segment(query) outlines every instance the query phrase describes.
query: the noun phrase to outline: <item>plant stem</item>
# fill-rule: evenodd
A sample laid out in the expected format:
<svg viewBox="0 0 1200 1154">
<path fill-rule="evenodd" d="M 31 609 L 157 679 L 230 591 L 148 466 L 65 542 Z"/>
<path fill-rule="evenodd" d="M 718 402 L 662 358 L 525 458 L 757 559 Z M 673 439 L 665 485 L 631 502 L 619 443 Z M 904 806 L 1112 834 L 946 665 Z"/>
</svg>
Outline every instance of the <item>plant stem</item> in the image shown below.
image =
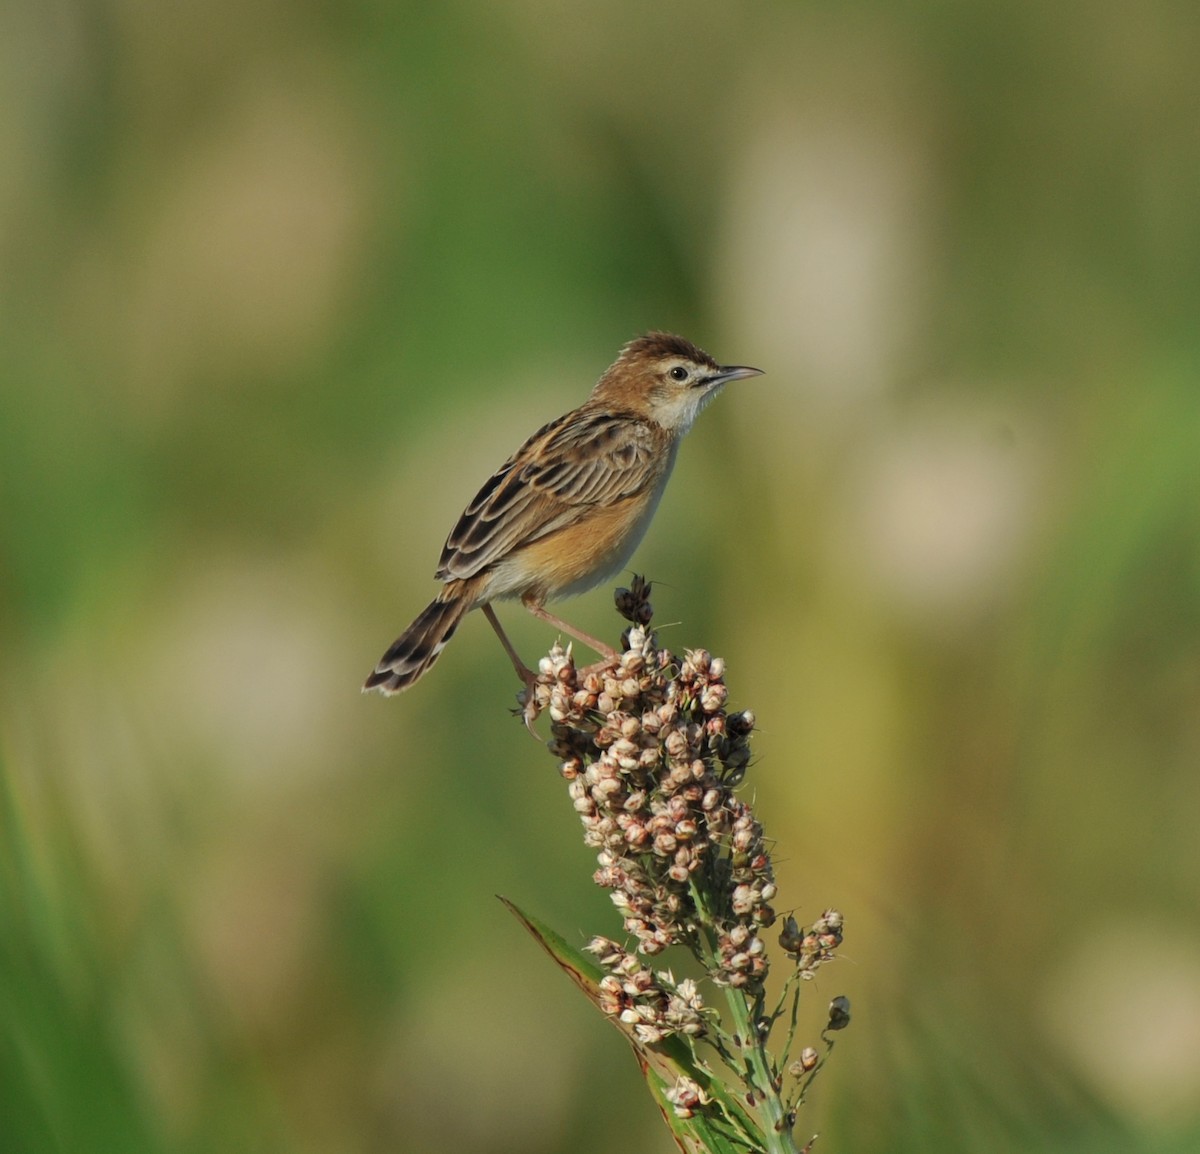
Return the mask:
<svg viewBox="0 0 1200 1154">
<path fill-rule="evenodd" d="M 792 1137 L 792 1130 L 786 1119 L 786 1108 L 773 1083 L 773 1077 L 769 1061 L 755 1024 L 751 1019 L 750 1009 L 745 995 L 733 987 L 726 987 L 725 992 L 735 1030 L 749 1051 L 749 1057 L 754 1076 L 755 1088 L 761 1100 L 761 1108 L 757 1112 L 765 1118 L 767 1124 L 763 1136 L 767 1143 L 767 1154 L 799 1154 Z"/>
<path fill-rule="evenodd" d="M 792 1129 L 787 1120 L 787 1109 L 775 1085 L 770 1060 L 752 1014 L 749 1000 L 743 992 L 731 986 L 725 986 L 725 994 L 735 1032 L 744 1052 L 748 1050 L 752 1087 L 756 1094 L 755 1114 L 767 1122 L 762 1136 L 767 1144 L 764 1154 L 800 1154 L 793 1140 Z M 706 893 L 694 880 L 691 887 L 693 901 L 699 914 L 700 941 L 709 956 L 703 960 L 710 970 L 715 968 L 716 953 L 716 924 Z"/>
</svg>

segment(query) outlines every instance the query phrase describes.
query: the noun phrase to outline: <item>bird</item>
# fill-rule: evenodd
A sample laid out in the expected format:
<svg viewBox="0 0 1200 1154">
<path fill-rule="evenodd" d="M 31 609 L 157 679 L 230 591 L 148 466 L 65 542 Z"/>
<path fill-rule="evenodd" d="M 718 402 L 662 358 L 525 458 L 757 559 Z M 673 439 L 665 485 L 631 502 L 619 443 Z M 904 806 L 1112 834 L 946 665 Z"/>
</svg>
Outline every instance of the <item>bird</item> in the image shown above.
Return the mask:
<svg viewBox="0 0 1200 1154">
<path fill-rule="evenodd" d="M 363 683 L 363 690 L 392 695 L 411 687 L 434 665 L 466 614 L 478 607 L 495 630 L 518 676 L 530 687 L 536 675 L 524 665 L 501 625 L 491 603 L 518 598 L 529 612 L 611 660 L 612 648 L 571 626 L 544 608 L 548 600 L 583 593 L 622 571 L 646 532 L 674 466 L 680 443 L 701 411 L 729 382 L 761 375 L 762 370 L 742 365 L 722 366 L 688 339 L 654 330 L 627 342 L 581 406 L 540 427 L 491 475 L 465 509 L 446 540 L 435 576 L 444 587 L 389 648 Z"/>
</svg>

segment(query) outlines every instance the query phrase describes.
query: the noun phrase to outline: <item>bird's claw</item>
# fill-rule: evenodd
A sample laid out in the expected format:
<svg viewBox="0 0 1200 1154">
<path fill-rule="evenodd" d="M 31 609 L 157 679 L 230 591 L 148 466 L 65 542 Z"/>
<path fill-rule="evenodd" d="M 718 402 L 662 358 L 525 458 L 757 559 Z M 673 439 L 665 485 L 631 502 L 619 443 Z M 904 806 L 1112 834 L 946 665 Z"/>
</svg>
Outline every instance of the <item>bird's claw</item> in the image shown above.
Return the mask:
<svg viewBox="0 0 1200 1154">
<path fill-rule="evenodd" d="M 539 743 L 543 740 L 534 728 L 534 724 L 541 711 L 536 694 L 536 676 L 530 672 L 524 688 L 517 696 L 520 714 L 527 730 Z"/>
</svg>

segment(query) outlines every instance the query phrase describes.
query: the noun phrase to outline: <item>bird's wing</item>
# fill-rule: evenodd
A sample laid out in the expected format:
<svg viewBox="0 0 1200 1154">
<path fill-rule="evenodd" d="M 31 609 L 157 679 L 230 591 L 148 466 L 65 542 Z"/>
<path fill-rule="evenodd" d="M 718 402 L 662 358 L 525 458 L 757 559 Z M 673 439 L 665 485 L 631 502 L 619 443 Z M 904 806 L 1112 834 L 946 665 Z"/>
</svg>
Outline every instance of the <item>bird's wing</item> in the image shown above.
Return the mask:
<svg viewBox="0 0 1200 1154">
<path fill-rule="evenodd" d="M 444 581 L 471 577 L 519 548 L 578 520 L 592 506 L 609 504 L 642 491 L 657 479 L 663 465 L 663 453 L 649 426 L 631 415 L 583 408 L 570 413 L 538 430 L 491 476 L 465 510 L 445 543 L 436 577 Z"/>
</svg>

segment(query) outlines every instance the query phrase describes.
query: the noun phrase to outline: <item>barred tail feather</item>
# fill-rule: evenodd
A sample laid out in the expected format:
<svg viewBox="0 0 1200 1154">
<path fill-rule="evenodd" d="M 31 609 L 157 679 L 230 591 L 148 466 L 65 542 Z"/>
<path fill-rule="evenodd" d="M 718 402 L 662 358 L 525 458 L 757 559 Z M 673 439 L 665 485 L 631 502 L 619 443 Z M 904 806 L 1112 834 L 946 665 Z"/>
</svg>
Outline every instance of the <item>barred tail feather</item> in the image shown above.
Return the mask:
<svg viewBox="0 0 1200 1154">
<path fill-rule="evenodd" d="M 461 619 L 474 606 L 470 597 L 452 595 L 443 600 L 442 596 L 432 602 L 391 646 L 365 681 L 363 688 L 364 692 L 375 689 L 386 695 L 398 693 L 415 683 L 435 662 L 453 635 Z"/>
</svg>

